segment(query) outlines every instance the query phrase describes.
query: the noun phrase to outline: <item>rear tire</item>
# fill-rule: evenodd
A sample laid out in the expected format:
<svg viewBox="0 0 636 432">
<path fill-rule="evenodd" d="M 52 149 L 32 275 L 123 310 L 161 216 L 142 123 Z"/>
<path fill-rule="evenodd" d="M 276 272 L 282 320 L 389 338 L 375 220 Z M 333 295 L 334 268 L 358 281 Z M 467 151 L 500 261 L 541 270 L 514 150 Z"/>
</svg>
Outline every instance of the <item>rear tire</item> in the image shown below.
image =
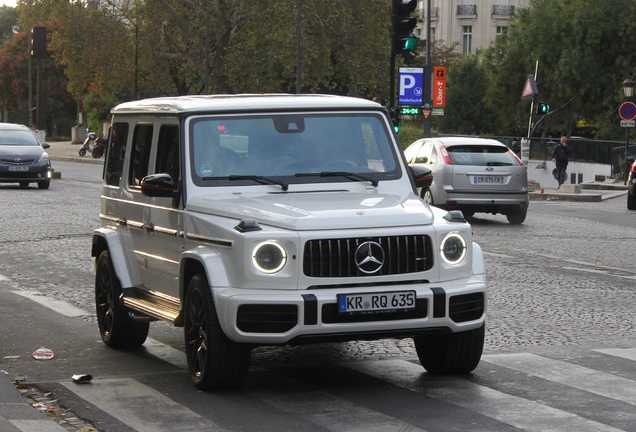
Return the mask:
<svg viewBox="0 0 636 432">
<path fill-rule="evenodd" d="M 431 374 L 457 374 L 468 373 L 474 370 L 477 366 L 480 360 L 483 349 L 485 332 L 485 327 L 483 324 L 480 328 L 464 332 L 441 335 L 429 336 L 422 336 L 414 338 L 415 345 L 418 357 L 423 367 Z"/>
<path fill-rule="evenodd" d="M 93 158 L 100 158 L 103 154 L 103 148 L 101 147 L 94 147 L 92 154 Z"/>
<path fill-rule="evenodd" d="M 83 147 L 79 149 L 79 156 L 85 156 L 85 155 L 87 151 L 85 147 Z"/>
<path fill-rule="evenodd" d="M 627 194 L 627 208 L 630 210 L 636 210 L 636 190 L 634 195 Z"/>
<path fill-rule="evenodd" d="M 515 225 L 520 224 L 521 224 L 525 221 L 527 214 L 527 207 L 523 209 L 519 208 L 511 212 L 506 214 L 507 219 L 510 223 Z"/>
<path fill-rule="evenodd" d="M 198 388 L 204 390 L 219 390 L 237 388 L 241 386 L 245 380 L 248 372 L 251 354 L 251 347 L 245 344 L 241 344 L 231 341 L 224 333 L 220 326 L 209 284 L 205 274 L 201 273 L 193 277 L 189 284 L 185 301 L 184 324 L 185 349 L 189 373 L 194 384 Z"/>
<path fill-rule="evenodd" d="M 108 251 L 104 250 L 99 256 L 96 263 L 95 294 L 96 312 L 99 331 L 103 341 L 108 346 L 114 348 L 130 348 L 137 347 L 143 344 L 147 337 L 149 329 L 149 323 L 136 321 L 130 317 L 127 310 L 120 302 L 122 291 L 120 283 L 116 274 Z"/>
</svg>

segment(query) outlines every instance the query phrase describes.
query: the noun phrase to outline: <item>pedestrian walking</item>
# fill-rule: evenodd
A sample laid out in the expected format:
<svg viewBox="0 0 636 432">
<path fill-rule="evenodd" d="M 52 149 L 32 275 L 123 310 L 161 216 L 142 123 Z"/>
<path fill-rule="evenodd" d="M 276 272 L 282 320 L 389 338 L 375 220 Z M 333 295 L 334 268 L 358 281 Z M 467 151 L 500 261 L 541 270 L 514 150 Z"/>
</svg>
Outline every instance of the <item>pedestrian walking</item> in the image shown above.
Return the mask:
<svg viewBox="0 0 636 432">
<path fill-rule="evenodd" d="M 565 136 L 562 136 L 559 144 L 555 146 L 552 155 L 552 160 L 556 162 L 556 167 L 554 171 L 554 175 L 558 182 L 559 188 L 564 183 L 567 178 L 567 174 L 566 171 L 571 151 L 567 144 L 567 140 Z"/>
</svg>

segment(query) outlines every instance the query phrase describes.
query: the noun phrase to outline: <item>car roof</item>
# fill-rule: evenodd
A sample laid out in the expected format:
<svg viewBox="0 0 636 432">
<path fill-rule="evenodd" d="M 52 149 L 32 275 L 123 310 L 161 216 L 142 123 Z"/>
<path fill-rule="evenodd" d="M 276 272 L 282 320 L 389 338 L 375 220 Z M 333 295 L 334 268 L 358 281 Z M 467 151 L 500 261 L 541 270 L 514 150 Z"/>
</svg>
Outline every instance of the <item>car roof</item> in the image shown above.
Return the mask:
<svg viewBox="0 0 636 432">
<path fill-rule="evenodd" d="M 226 112 L 286 110 L 319 109 L 373 109 L 384 108 L 380 104 L 364 99 L 344 96 L 311 94 L 240 94 L 236 95 L 198 95 L 152 98 L 127 102 L 118 105 L 111 110 L 112 114 L 131 113 L 169 113 Z"/>
<path fill-rule="evenodd" d="M 473 137 L 449 136 L 445 137 L 427 138 L 416 141 L 416 142 L 420 142 L 428 140 L 445 146 L 462 145 L 489 145 L 502 146 L 506 147 L 506 145 L 499 141 L 493 139 Z"/>
<path fill-rule="evenodd" d="M 0 130 L 26 130 L 30 131 L 30 130 L 27 126 L 19 124 L 7 123 L 0 123 Z"/>
</svg>

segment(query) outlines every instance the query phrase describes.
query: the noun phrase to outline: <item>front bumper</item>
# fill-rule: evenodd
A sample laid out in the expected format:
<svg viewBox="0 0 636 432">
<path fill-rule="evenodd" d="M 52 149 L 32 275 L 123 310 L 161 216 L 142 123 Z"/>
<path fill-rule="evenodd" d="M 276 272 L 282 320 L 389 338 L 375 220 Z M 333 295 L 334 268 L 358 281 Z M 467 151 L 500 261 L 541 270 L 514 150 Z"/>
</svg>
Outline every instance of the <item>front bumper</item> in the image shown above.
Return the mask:
<svg viewBox="0 0 636 432">
<path fill-rule="evenodd" d="M 0 183 L 34 182 L 43 181 L 51 178 L 51 168 L 49 163 L 44 163 L 36 164 L 36 163 L 25 165 L 17 165 L 23 170 L 17 171 L 13 171 L 18 166 L 4 163 L 0 165 Z"/>
<path fill-rule="evenodd" d="M 364 339 L 377 339 L 385 337 L 398 338 L 412 337 L 428 333 L 444 333 L 465 331 L 479 328 L 485 321 L 487 305 L 487 286 L 482 274 L 465 280 L 433 284 L 427 282 L 384 286 L 307 290 L 296 292 L 268 290 L 264 291 L 227 288 L 213 290 L 220 323 L 227 336 L 237 342 L 264 345 L 295 344 Z M 408 312 L 392 312 L 358 315 L 340 314 L 337 309 L 336 295 L 363 292 L 377 293 L 416 290 L 416 308 Z"/>
</svg>

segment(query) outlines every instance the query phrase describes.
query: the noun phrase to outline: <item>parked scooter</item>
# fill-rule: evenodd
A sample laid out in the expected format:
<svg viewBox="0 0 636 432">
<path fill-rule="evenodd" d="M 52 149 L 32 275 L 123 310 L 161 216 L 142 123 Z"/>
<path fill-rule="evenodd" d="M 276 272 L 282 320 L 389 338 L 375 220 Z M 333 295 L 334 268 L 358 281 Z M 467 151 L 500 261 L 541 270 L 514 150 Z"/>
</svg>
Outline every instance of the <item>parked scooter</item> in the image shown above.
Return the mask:
<svg viewBox="0 0 636 432">
<path fill-rule="evenodd" d="M 105 152 L 108 140 L 108 138 L 103 135 L 98 136 L 96 132 L 88 132 L 85 140 L 83 144 L 79 150 L 79 155 L 83 157 L 88 151 L 95 158 L 99 158 L 103 156 Z"/>
</svg>

